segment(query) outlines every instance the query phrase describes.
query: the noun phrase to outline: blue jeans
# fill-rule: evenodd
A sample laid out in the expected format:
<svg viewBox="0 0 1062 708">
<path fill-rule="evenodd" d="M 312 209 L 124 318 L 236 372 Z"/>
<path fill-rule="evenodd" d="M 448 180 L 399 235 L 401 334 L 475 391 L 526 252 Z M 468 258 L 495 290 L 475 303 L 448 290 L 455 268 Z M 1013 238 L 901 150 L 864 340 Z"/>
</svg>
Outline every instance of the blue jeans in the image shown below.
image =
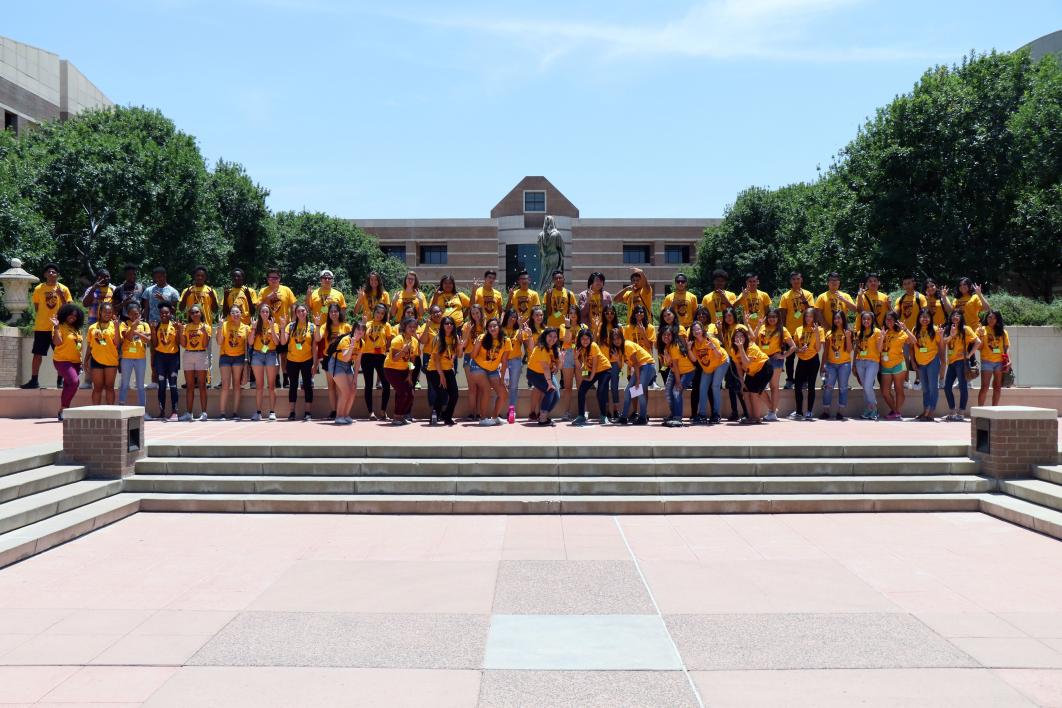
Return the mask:
<svg viewBox="0 0 1062 708">
<path fill-rule="evenodd" d="M 919 366 L 922 391 L 923 407 L 928 410 L 935 412 L 939 398 L 939 388 L 938 388 L 940 368 L 940 359 L 935 357 L 929 364 Z"/>
<path fill-rule="evenodd" d="M 619 396 L 618 391 L 620 378 L 622 367 L 618 364 L 613 363 L 611 368 L 612 374 L 610 382 L 610 387 L 611 401 L 614 408 L 619 405 Z"/>
<path fill-rule="evenodd" d="M 508 393 L 509 395 L 509 406 L 514 407 L 516 406 L 520 389 L 519 382 L 523 367 L 523 363 L 521 357 L 516 357 L 508 359 L 509 379 Z"/>
<path fill-rule="evenodd" d="M 837 386 L 839 390 L 839 407 L 844 409 L 847 405 L 848 391 L 848 384 L 851 372 L 851 361 L 838 364 L 827 362 L 825 366 L 823 389 L 823 402 L 824 410 L 829 408 L 832 403 L 833 386 Z"/>
<path fill-rule="evenodd" d="M 129 386 L 130 377 L 135 373 L 138 405 L 144 407 L 146 402 L 145 387 L 146 358 L 122 358 L 120 362 L 120 380 L 118 400 L 118 405 L 125 405 Z"/>
<path fill-rule="evenodd" d="M 877 377 L 879 366 L 879 362 L 866 359 L 857 359 L 855 363 L 857 377 L 862 385 L 864 393 L 865 406 L 867 410 L 877 409 L 877 405 L 874 387 Z"/>
<path fill-rule="evenodd" d="M 673 418 L 681 419 L 683 415 L 683 391 L 692 383 L 694 372 L 692 371 L 679 375 L 673 367 L 669 372 L 665 385 L 669 405 L 670 413 Z M 679 378 L 676 384 L 676 377 Z"/>
<path fill-rule="evenodd" d="M 721 387 L 729 367 L 729 362 L 725 362 L 709 373 L 702 372 L 699 393 L 699 402 L 698 411 L 701 416 L 707 416 L 709 411 L 708 399 L 709 391 L 711 394 L 711 403 L 710 407 L 712 415 L 719 416 L 721 409 Z"/>
<path fill-rule="evenodd" d="M 611 370 L 601 370 L 592 378 L 584 378 L 578 389 L 578 405 L 579 415 L 585 417 L 586 413 L 586 398 L 588 391 L 596 386 L 596 392 L 600 416 L 607 416 L 607 396 L 609 383 L 612 375 Z"/>
<path fill-rule="evenodd" d="M 553 390 L 548 390 L 549 383 L 545 375 L 534 371 L 529 370 L 527 375 L 529 383 L 535 388 L 542 392 L 543 396 L 540 405 L 540 412 L 548 414 L 556 405 L 559 400 L 559 394 L 554 384 Z"/>
<path fill-rule="evenodd" d="M 622 410 L 622 414 L 625 418 L 629 415 L 631 406 L 631 400 L 630 390 L 632 386 L 640 384 L 643 390 L 642 394 L 639 398 L 639 409 L 641 417 L 648 418 L 648 405 L 647 396 L 650 384 L 654 381 L 657 374 L 656 367 L 652 363 L 641 366 L 637 382 L 633 377 L 628 382 L 624 394 L 624 401 Z"/>
<path fill-rule="evenodd" d="M 960 401 L 959 410 L 964 412 L 967 407 L 968 399 L 968 382 L 966 376 L 968 364 L 967 360 L 963 358 L 948 365 L 945 376 L 944 389 L 945 395 L 948 403 L 949 409 L 954 411 L 956 409 L 954 396 L 952 390 L 953 383 L 957 380 L 959 385 Z"/>
</svg>

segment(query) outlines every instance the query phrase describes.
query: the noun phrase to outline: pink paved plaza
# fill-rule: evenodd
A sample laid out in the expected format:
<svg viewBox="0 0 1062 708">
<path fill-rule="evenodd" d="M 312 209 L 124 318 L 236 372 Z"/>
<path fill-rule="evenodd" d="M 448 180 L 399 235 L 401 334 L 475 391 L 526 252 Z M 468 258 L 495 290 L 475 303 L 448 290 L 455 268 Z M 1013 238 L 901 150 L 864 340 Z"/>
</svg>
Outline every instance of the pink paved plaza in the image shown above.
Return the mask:
<svg viewBox="0 0 1062 708">
<path fill-rule="evenodd" d="M 1062 543 L 980 513 L 621 516 L 435 516 L 140 513 L 0 571 L 0 706 L 488 706 L 851 706 L 1062 706 Z M 660 442 L 770 443 L 969 442 L 969 423 L 781 422 L 765 426 L 704 428 L 525 426 L 432 428 L 359 422 L 343 429 L 323 423 L 146 423 L 146 442 L 292 442 L 337 440 L 456 445 L 481 442 L 554 444 Z M 1 447 L 60 442 L 61 426 L 48 420 L 0 420 Z"/>
<path fill-rule="evenodd" d="M 579 516 L 527 517 L 247 515 L 142 513 L 0 572 L 0 704 L 157 706 L 440 705 L 834 705 L 1062 706 L 1062 550 L 1060 543 L 978 513 L 643 517 Z"/>
</svg>

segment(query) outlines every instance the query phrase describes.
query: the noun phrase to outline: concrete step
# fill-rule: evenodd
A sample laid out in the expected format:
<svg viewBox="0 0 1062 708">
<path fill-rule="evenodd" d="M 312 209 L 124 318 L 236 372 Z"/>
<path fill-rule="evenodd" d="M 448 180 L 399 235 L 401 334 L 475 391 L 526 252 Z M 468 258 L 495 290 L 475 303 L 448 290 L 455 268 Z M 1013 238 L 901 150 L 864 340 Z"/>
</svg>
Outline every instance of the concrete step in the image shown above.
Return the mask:
<svg viewBox="0 0 1062 708">
<path fill-rule="evenodd" d="M 0 535 L 0 568 L 54 547 L 133 514 L 139 509 L 140 496 L 129 494 L 117 494 L 92 502 Z"/>
<path fill-rule="evenodd" d="M 658 476 L 662 477 L 685 476 L 737 477 L 756 476 L 812 476 L 977 474 L 978 464 L 965 457 L 887 458 L 714 458 L 698 459 L 676 458 L 634 459 L 492 459 L 405 459 L 383 458 L 344 459 L 322 458 L 282 459 L 261 457 L 225 458 L 147 457 L 136 462 L 136 475 L 184 474 L 188 475 L 317 476 L 363 477 L 372 476 L 457 477 Z"/>
<path fill-rule="evenodd" d="M 1035 479 L 1033 480 L 1008 480 L 1001 483 L 1001 491 L 1012 496 L 1058 511 L 1062 511 L 1062 486 L 1049 481 Z"/>
<path fill-rule="evenodd" d="M 83 466 L 48 465 L 42 467 L 15 473 L 0 477 L 0 503 L 6 502 L 82 480 L 86 474 Z"/>
<path fill-rule="evenodd" d="M 0 504 L 0 535 L 121 492 L 122 480 L 87 481 L 87 479 Z"/>
<path fill-rule="evenodd" d="M 0 451 L 0 477 L 21 472 L 56 463 L 62 450 L 62 445 L 54 443 L 41 444 Z"/>
<path fill-rule="evenodd" d="M 502 495 L 706 495 L 731 494 L 818 494 L 971 493 L 991 491 L 994 481 L 974 475 L 847 476 L 787 477 L 609 476 L 584 476 L 472 477 L 450 476 L 426 477 L 391 476 L 381 477 L 310 477 L 194 475 L 137 475 L 124 480 L 123 491 L 207 494 L 329 494 Z"/>
<path fill-rule="evenodd" d="M 1062 539 L 1062 512 L 1004 494 L 981 495 L 981 511 L 1026 528 L 1040 532 L 1058 539 Z"/>
<path fill-rule="evenodd" d="M 1038 466 L 1034 472 L 1036 477 L 1039 479 L 1062 485 L 1062 465 L 1057 465 L 1055 466 Z"/>
<path fill-rule="evenodd" d="M 556 445 L 497 445 L 486 438 L 482 444 L 439 445 L 437 441 L 419 441 L 414 438 L 400 446 L 368 442 L 360 443 L 337 442 L 333 443 L 235 443 L 219 442 L 151 443 L 147 445 L 147 457 L 228 458 L 336 458 L 353 459 L 372 458 L 493 459 L 537 459 L 638 458 L 643 459 L 674 458 L 900 458 L 967 457 L 969 445 L 963 444 L 907 444 L 885 443 L 790 444 L 780 445 L 767 442 L 755 445 L 735 445 L 699 442 L 693 439 L 676 444 L 654 441 L 646 434 L 646 441 L 616 444 Z"/>
<path fill-rule="evenodd" d="M 569 513 L 643 514 L 652 513 L 767 513 L 917 511 L 978 511 L 982 494 L 881 494 L 705 495 L 630 496 L 540 495 L 330 495 L 232 494 L 142 493 L 140 497 L 140 510 L 144 512 L 331 513 L 446 514 L 546 514 Z"/>
</svg>

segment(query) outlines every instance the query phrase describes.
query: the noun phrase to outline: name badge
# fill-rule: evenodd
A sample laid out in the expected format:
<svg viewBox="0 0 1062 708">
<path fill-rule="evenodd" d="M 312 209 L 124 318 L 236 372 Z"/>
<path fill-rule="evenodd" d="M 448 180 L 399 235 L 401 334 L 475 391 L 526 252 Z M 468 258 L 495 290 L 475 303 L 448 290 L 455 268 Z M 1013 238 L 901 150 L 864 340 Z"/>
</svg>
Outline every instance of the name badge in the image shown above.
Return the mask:
<svg viewBox="0 0 1062 708">
<path fill-rule="evenodd" d="M 268 353 L 269 349 L 268 350 L 268 345 L 264 344 L 261 347 L 261 353 L 266 354 L 264 353 Z"/>
<path fill-rule="evenodd" d="M 296 350 L 301 351 L 303 348 L 303 344 L 301 343 L 296 343 Z"/>
<path fill-rule="evenodd" d="M 721 319 L 723 316 L 723 312 L 717 310 L 715 314 L 717 319 Z"/>
<path fill-rule="evenodd" d="M 103 339 L 97 339 L 97 344 L 100 346 L 106 346 L 107 342 Z"/>
<path fill-rule="evenodd" d="M 888 361 L 889 359 L 889 355 L 887 352 L 882 355 L 882 360 L 884 361 Z"/>
<path fill-rule="evenodd" d="M 860 356 L 867 356 L 867 350 L 861 350 L 859 353 Z"/>
<path fill-rule="evenodd" d="M 757 312 L 753 312 L 749 314 L 749 318 L 752 319 L 758 319 L 759 315 Z"/>
<path fill-rule="evenodd" d="M 409 370 L 413 370 L 415 367 L 414 363 L 411 360 L 409 363 L 408 361 L 407 367 Z"/>
<path fill-rule="evenodd" d="M 993 353 L 997 353 L 997 354 L 1001 353 L 1001 349 L 999 348 L 994 348 L 992 349 Z"/>
<path fill-rule="evenodd" d="M 801 318 L 803 316 L 803 312 L 801 311 L 795 311 L 794 318 L 795 319 Z"/>
<path fill-rule="evenodd" d="M 553 317 L 559 319 L 563 317 L 563 313 L 559 311 L 554 311 L 553 313 Z"/>
<path fill-rule="evenodd" d="M 919 350 L 920 353 L 926 353 L 928 352 L 928 348 L 926 347 L 920 347 Z"/>
</svg>

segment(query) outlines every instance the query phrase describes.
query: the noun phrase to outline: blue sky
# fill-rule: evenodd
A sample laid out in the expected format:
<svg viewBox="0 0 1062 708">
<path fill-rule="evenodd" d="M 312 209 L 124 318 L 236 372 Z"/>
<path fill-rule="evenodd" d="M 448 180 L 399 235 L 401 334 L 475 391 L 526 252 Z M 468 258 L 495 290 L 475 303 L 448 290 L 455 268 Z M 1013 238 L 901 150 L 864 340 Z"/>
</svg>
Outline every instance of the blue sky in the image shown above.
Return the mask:
<svg viewBox="0 0 1062 708">
<path fill-rule="evenodd" d="M 206 158 L 236 160 L 271 191 L 271 208 L 319 210 L 350 218 L 486 217 L 491 207 L 525 174 L 544 174 L 579 207 L 583 217 L 718 217 L 739 190 L 751 185 L 775 186 L 813 178 L 877 107 L 907 90 L 929 65 L 957 62 L 968 50 L 1009 50 L 1062 27 L 1060 0 L 689 0 L 503 3 L 484 0 L 374 3 L 334 0 L 71 0 L 14 3 L 4 14 L 0 33 L 67 57 L 117 103 L 157 107 L 198 140 Z"/>
</svg>

